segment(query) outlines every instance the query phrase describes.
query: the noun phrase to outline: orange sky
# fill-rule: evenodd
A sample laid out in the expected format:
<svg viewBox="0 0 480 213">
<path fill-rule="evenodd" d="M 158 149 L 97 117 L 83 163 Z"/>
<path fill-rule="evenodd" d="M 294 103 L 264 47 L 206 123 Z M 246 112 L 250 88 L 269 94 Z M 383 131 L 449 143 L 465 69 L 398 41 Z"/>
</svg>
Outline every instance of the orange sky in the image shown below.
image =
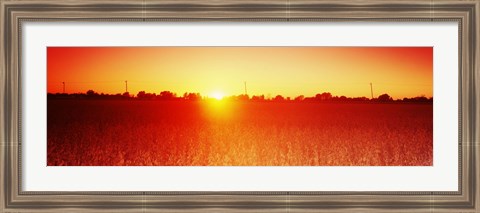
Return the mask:
<svg viewBox="0 0 480 213">
<path fill-rule="evenodd" d="M 47 47 L 47 92 L 52 93 L 63 92 L 62 82 L 65 82 L 67 93 L 85 92 L 90 89 L 100 93 L 116 94 L 125 92 L 125 80 L 128 80 L 128 91 L 134 95 L 143 90 L 155 94 L 168 89 L 180 96 L 186 92 L 198 92 L 207 96 L 219 91 L 227 96 L 244 94 L 244 81 L 247 81 L 248 95 L 263 95 L 273 97 L 279 94 L 284 96 L 293 98 L 299 95 L 312 96 L 318 93 L 330 92 L 334 95 L 352 97 L 371 97 L 369 83 L 373 82 L 374 96 L 387 93 L 395 99 L 423 95 L 429 97 L 433 96 L 433 47 L 428 47 Z"/>
</svg>

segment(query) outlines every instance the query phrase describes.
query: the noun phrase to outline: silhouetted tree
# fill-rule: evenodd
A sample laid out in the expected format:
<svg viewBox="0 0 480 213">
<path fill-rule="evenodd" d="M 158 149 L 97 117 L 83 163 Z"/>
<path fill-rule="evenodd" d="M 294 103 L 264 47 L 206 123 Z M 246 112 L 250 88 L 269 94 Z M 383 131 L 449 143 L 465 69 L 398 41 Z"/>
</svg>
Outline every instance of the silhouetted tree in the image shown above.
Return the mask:
<svg viewBox="0 0 480 213">
<path fill-rule="evenodd" d="M 138 92 L 136 97 L 140 99 L 143 99 L 144 98 L 146 93 L 144 92 L 146 91 L 140 91 Z"/>
<path fill-rule="evenodd" d="M 332 97 L 331 93 L 325 92 L 324 92 L 320 94 L 316 94 L 314 98 L 316 99 L 314 100 L 320 101 L 324 101 L 332 99 Z"/>
<path fill-rule="evenodd" d="M 244 101 L 248 101 L 249 100 L 249 96 L 245 94 L 240 94 L 242 95 L 238 95 L 236 98 L 237 100 Z"/>
<path fill-rule="evenodd" d="M 428 98 L 423 95 L 422 96 L 418 96 L 413 98 L 403 98 L 403 102 L 423 102 L 421 103 L 426 102 L 433 102 L 433 97 L 429 98 Z"/>
<path fill-rule="evenodd" d="M 173 93 L 169 91 L 162 91 L 159 95 L 159 97 L 158 95 L 159 99 L 164 100 L 172 100 L 172 99 L 176 98 L 176 94 Z"/>
<path fill-rule="evenodd" d="M 422 96 L 415 97 L 414 100 L 417 102 L 427 102 L 428 101 L 428 97 L 427 99 L 426 97 L 422 95 Z"/>
<path fill-rule="evenodd" d="M 86 96 L 90 98 L 92 98 L 100 95 L 92 90 L 88 90 L 86 93 Z"/>
<path fill-rule="evenodd" d="M 251 100 L 254 101 L 265 101 L 265 96 L 263 95 L 259 96 L 252 96 Z"/>
<path fill-rule="evenodd" d="M 391 97 L 387 94 L 383 94 L 379 96 L 377 100 L 382 102 L 386 102 L 394 100 L 391 98 L 393 97 Z"/>
<path fill-rule="evenodd" d="M 184 93 L 183 99 L 184 98 L 186 100 L 201 100 L 202 97 L 201 97 L 200 93 Z"/>
<path fill-rule="evenodd" d="M 356 98 L 351 98 L 352 100 L 357 101 L 368 101 L 369 99 L 365 97 L 354 97 Z"/>
<path fill-rule="evenodd" d="M 298 101 L 303 101 L 305 99 L 304 95 L 299 95 L 301 96 L 298 96 L 293 100 Z"/>
<path fill-rule="evenodd" d="M 321 94 L 322 100 L 330 100 L 332 98 L 332 94 L 328 92 L 325 92 Z"/>
<path fill-rule="evenodd" d="M 279 95 L 278 95 L 272 100 L 275 101 L 284 101 L 285 99 L 283 96 Z"/>
<path fill-rule="evenodd" d="M 157 97 L 156 93 L 146 93 L 145 98 L 145 99 L 150 100 L 152 100 L 156 98 Z"/>
</svg>

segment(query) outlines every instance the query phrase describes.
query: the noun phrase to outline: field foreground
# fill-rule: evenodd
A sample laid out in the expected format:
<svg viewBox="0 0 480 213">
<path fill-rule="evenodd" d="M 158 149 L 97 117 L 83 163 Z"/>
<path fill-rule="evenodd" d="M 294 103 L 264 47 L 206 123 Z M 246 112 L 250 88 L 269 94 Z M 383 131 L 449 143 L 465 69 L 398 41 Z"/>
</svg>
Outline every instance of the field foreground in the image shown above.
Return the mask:
<svg viewBox="0 0 480 213">
<path fill-rule="evenodd" d="M 216 101 L 156 101 L 106 100 L 48 100 L 47 109 L 47 166 L 142 166 L 146 165 L 167 166 L 409 166 L 433 166 L 433 104 L 318 103 L 238 102 Z"/>
</svg>

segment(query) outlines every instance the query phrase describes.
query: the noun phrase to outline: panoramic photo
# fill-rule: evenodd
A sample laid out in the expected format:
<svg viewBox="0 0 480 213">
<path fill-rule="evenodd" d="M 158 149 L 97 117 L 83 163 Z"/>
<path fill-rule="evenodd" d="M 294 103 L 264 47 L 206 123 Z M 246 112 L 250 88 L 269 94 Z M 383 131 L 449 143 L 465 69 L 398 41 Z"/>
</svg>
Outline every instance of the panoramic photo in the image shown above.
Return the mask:
<svg viewBox="0 0 480 213">
<path fill-rule="evenodd" d="M 433 166 L 433 47 L 47 47 L 47 166 Z"/>
</svg>

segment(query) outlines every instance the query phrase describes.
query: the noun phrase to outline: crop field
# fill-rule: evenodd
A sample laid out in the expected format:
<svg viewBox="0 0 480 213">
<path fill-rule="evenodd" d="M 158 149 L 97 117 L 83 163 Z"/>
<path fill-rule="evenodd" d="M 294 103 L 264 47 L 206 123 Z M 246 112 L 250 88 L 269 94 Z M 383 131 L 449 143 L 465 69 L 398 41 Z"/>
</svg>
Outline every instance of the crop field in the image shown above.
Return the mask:
<svg viewBox="0 0 480 213">
<path fill-rule="evenodd" d="M 433 104 L 393 103 L 322 103 L 214 101 L 150 101 L 128 100 L 48 100 L 47 109 L 47 166 L 218 166 L 427 166 L 433 165 Z"/>
</svg>

